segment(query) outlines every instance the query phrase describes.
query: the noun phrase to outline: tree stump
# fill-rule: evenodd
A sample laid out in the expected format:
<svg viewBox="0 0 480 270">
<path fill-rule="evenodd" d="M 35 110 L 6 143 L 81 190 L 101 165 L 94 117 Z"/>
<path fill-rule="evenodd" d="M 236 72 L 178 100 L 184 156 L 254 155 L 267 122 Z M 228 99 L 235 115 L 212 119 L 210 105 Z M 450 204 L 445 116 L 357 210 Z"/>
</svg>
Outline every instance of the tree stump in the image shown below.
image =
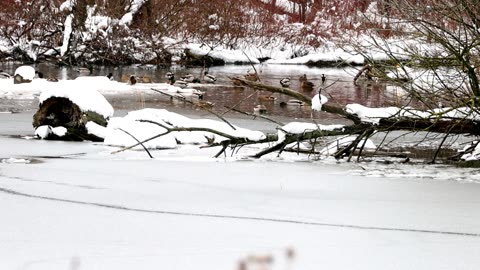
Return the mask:
<svg viewBox="0 0 480 270">
<path fill-rule="evenodd" d="M 53 127 L 64 126 L 67 130 L 67 134 L 61 137 L 55 136 L 49 137 L 46 139 L 56 139 L 68 141 L 81 141 L 85 140 L 96 141 L 102 141 L 104 139 L 88 133 L 86 126 L 87 122 L 92 121 L 102 126 L 107 126 L 107 120 L 101 115 L 95 112 L 89 111 L 82 111 L 80 107 L 67 98 L 59 97 L 51 97 L 41 103 L 38 110 L 33 117 L 33 126 L 36 130 L 39 126 L 48 125 Z"/>
</svg>

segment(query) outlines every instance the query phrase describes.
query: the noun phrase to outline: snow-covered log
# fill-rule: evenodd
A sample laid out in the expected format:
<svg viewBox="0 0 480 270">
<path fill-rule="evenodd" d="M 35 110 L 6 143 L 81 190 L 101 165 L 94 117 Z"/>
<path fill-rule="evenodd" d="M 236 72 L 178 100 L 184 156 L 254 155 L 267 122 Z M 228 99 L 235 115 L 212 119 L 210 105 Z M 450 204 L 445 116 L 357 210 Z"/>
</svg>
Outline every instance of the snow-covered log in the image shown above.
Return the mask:
<svg viewBox="0 0 480 270">
<path fill-rule="evenodd" d="M 92 141 L 102 141 L 104 139 L 89 133 L 86 127 L 88 122 L 94 122 L 102 126 L 106 126 L 107 122 L 105 118 L 98 113 L 91 111 L 82 111 L 79 106 L 71 101 L 70 99 L 62 97 L 51 97 L 40 104 L 38 111 L 33 115 L 33 125 L 37 132 L 38 136 L 44 139 L 58 140 L 75 141 L 89 140 Z M 58 134 L 54 132 L 49 132 L 40 134 L 39 130 L 52 130 L 58 127 L 64 127 L 67 131 L 63 134 Z"/>
<path fill-rule="evenodd" d="M 62 127 L 66 128 L 65 134 L 61 134 L 60 138 L 48 136 L 39 136 L 45 139 L 55 139 L 81 141 L 82 140 L 103 141 L 103 138 L 99 137 L 97 132 L 92 132 L 87 123 L 93 123 L 105 127 L 109 118 L 113 115 L 113 108 L 109 102 L 97 91 L 93 89 L 93 86 L 88 86 L 84 84 L 78 84 L 78 80 L 74 80 L 58 85 L 52 86 L 48 90 L 44 90 L 39 98 L 40 103 L 39 108 L 33 118 L 33 126 L 37 129 L 42 126 L 50 126 L 51 128 Z"/>
</svg>

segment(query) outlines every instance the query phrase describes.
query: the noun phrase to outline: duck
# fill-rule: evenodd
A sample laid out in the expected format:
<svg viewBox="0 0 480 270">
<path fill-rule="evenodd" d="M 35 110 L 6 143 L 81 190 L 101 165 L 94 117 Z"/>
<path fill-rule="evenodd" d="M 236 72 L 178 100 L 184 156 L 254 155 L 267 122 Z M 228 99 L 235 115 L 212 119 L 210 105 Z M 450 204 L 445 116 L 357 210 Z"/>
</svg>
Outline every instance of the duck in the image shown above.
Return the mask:
<svg viewBox="0 0 480 270">
<path fill-rule="evenodd" d="M 139 65 L 138 67 L 142 69 L 151 70 L 153 70 L 157 69 L 157 66 L 152 64 L 145 64 L 143 65 Z"/>
<path fill-rule="evenodd" d="M 256 105 L 254 108 L 254 114 L 265 114 L 267 112 L 267 108 L 263 105 L 259 104 L 260 105 Z"/>
<path fill-rule="evenodd" d="M 324 85 L 326 81 L 326 78 L 324 74 L 322 74 L 321 81 L 322 81 L 322 85 Z"/>
<path fill-rule="evenodd" d="M 58 82 L 59 81 L 57 77 L 53 76 L 51 76 L 47 78 L 47 81 L 50 82 Z"/>
<path fill-rule="evenodd" d="M 92 74 L 93 70 L 93 66 L 92 68 L 91 66 L 87 68 L 83 67 L 78 67 L 74 68 L 75 71 L 80 73 L 87 74 Z"/>
<path fill-rule="evenodd" d="M 172 72 L 168 72 L 166 75 L 167 80 L 170 85 L 174 85 L 176 83 L 176 79 L 174 74 Z M 181 82 L 184 83 L 186 82 Z"/>
<path fill-rule="evenodd" d="M 144 83 L 153 83 L 152 79 L 151 78 L 151 77 L 143 75 L 144 76 L 141 76 L 137 79 L 139 79 L 139 82 Z"/>
<path fill-rule="evenodd" d="M 272 96 L 261 95 L 263 96 L 259 96 L 258 99 L 261 101 L 265 101 L 269 102 L 271 101 L 275 101 L 276 98 Z"/>
<path fill-rule="evenodd" d="M 185 75 L 181 77 L 180 76 L 180 80 L 187 82 L 193 82 L 194 78 L 195 77 L 191 74 L 187 74 Z"/>
<path fill-rule="evenodd" d="M 44 74 L 42 72 L 36 71 L 35 70 L 35 74 L 37 78 L 43 79 L 44 78 Z"/>
<path fill-rule="evenodd" d="M 169 84 L 183 89 L 184 88 L 186 88 L 188 86 L 188 82 L 181 80 L 179 80 L 177 81 L 174 74 L 170 72 L 166 75 Z"/>
<path fill-rule="evenodd" d="M 197 107 L 205 109 L 211 109 L 213 108 L 215 104 L 211 102 L 207 101 L 197 101 L 199 102 L 195 104 Z"/>
<path fill-rule="evenodd" d="M 300 84 L 302 91 L 304 91 L 309 92 L 313 90 L 314 86 L 314 85 L 311 81 L 305 80 L 300 82 L 302 83 Z"/>
<path fill-rule="evenodd" d="M 109 73 L 106 77 L 110 80 L 113 80 L 113 73 Z"/>
<path fill-rule="evenodd" d="M 136 78 L 134 78 L 136 77 L 132 75 L 131 77 L 130 75 L 129 82 L 130 85 L 135 85 L 137 82 Z"/>
<path fill-rule="evenodd" d="M 204 81 L 208 83 L 215 83 L 217 79 L 216 78 L 215 76 L 210 74 L 206 71 L 204 73 Z"/>
<path fill-rule="evenodd" d="M 176 81 L 173 77 L 173 83 L 169 83 L 172 85 L 180 88 L 184 88 L 188 87 L 188 82 L 182 81 L 184 80 L 180 80 Z"/>
<path fill-rule="evenodd" d="M 307 76 L 305 73 L 303 76 L 299 77 L 299 79 L 300 83 L 304 81 L 307 81 Z"/>
<path fill-rule="evenodd" d="M 255 73 L 249 73 L 249 72 L 244 76 L 246 80 L 253 81 L 258 81 L 259 79 L 258 75 Z"/>
<path fill-rule="evenodd" d="M 0 70 L 0 76 L 1 78 L 5 78 L 9 79 L 7 78 L 12 78 L 12 75 L 8 74 L 9 73 L 2 71 L 4 70 Z"/>
<path fill-rule="evenodd" d="M 184 88 L 180 88 L 175 91 L 183 96 L 196 96 L 199 100 L 203 100 L 203 99 L 205 92 L 196 89 Z"/>
<path fill-rule="evenodd" d="M 191 83 L 197 83 L 201 81 L 197 78 L 195 78 L 192 74 L 188 74 L 186 75 L 181 77 L 180 79 L 183 81 Z"/>
<path fill-rule="evenodd" d="M 286 104 L 286 105 L 293 106 L 303 106 L 305 103 L 302 101 L 295 99 L 291 99 L 287 101 Z"/>
<path fill-rule="evenodd" d="M 282 87 L 287 88 L 290 86 L 290 82 L 291 82 L 289 78 L 284 78 L 280 80 L 280 83 Z"/>
</svg>

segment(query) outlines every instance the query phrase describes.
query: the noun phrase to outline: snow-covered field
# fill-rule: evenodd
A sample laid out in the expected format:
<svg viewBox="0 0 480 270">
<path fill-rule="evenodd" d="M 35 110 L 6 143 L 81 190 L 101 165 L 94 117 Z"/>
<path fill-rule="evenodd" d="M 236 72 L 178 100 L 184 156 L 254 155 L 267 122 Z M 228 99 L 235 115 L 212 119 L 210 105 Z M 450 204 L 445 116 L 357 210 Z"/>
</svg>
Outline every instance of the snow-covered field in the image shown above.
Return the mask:
<svg viewBox="0 0 480 270">
<path fill-rule="evenodd" d="M 338 163 L 331 159 L 313 161 L 304 156 L 286 153 L 279 157 L 267 156 L 259 160 L 244 158 L 245 154 L 259 150 L 245 147 L 238 155 L 212 159 L 218 149 L 211 148 L 199 149 L 199 145 L 180 145 L 173 149 L 151 151 L 155 159 L 149 159 L 144 151 L 128 151 L 112 154 L 117 148 L 90 142 L 58 142 L 29 139 L 24 135 L 33 135 L 31 111 L 19 113 L 0 113 L 0 203 L 2 211 L 0 226 L 0 269 L 224 269 L 458 269 L 476 269 L 480 263 L 480 197 L 479 172 L 473 169 L 457 169 L 445 166 L 396 164 L 388 166 L 369 163 Z M 24 90 L 4 89 L 6 99 L 31 98 L 38 96 L 41 84 L 14 86 Z"/>
</svg>

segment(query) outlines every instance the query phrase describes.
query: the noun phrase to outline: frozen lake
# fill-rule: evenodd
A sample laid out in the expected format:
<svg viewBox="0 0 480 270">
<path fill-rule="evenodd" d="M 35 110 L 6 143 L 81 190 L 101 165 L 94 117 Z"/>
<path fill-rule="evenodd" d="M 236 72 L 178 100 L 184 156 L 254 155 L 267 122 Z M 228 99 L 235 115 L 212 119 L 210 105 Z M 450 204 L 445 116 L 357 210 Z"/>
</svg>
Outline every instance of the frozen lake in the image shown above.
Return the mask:
<svg viewBox="0 0 480 270">
<path fill-rule="evenodd" d="M 338 163 L 331 160 L 313 162 L 297 156 L 268 157 L 256 161 L 232 157 L 216 159 L 211 158 L 218 149 L 198 149 L 191 145 L 177 150 L 152 151 L 155 159 L 149 159 L 142 151 L 130 151 L 115 155 L 109 154 L 115 149 L 101 144 L 39 141 L 8 135 L 28 135 L 34 133 L 31 124 L 32 111 L 16 114 L 0 114 L 0 203 L 2 211 L 0 226 L 0 269 L 208 269 L 389 269 L 477 269 L 480 264 L 480 187 L 477 183 L 479 171 L 454 169 L 440 166 L 405 165 L 401 167 L 376 166 L 372 164 Z M 240 119 L 235 121 L 254 126 L 259 125 Z"/>
</svg>

